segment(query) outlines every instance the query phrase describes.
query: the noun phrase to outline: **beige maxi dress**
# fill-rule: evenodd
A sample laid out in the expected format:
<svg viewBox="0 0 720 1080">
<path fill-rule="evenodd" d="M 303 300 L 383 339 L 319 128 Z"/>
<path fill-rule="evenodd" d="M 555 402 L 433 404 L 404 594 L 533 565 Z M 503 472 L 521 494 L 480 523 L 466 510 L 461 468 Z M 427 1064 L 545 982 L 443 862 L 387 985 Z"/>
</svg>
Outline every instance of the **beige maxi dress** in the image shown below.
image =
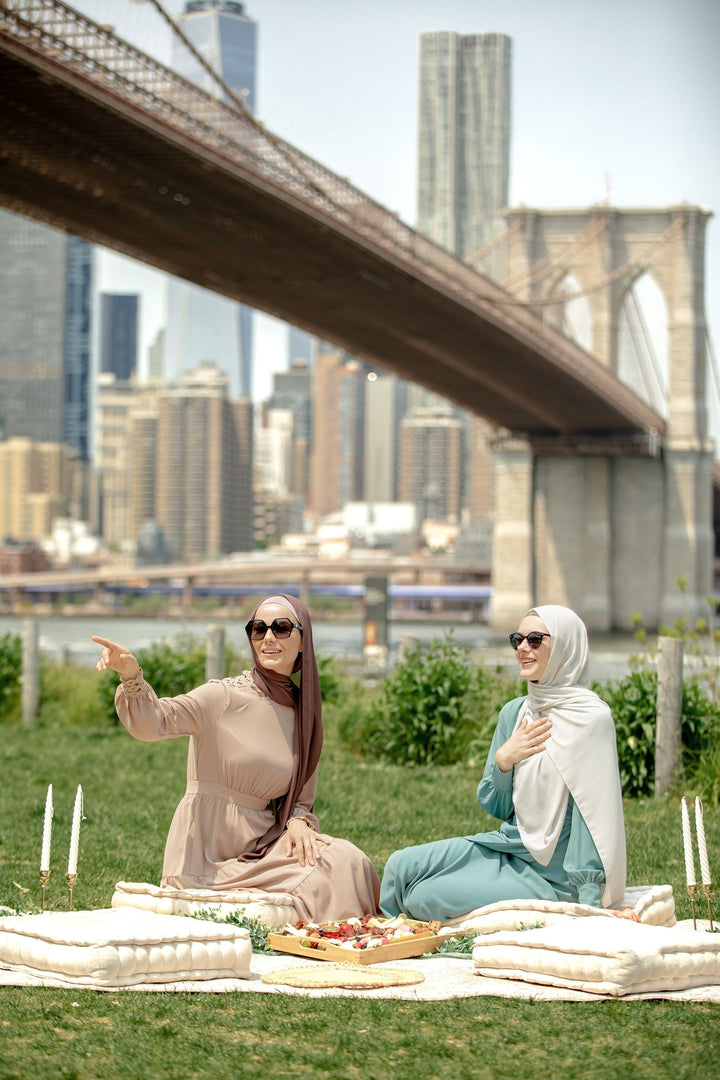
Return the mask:
<svg viewBox="0 0 720 1080">
<path fill-rule="evenodd" d="M 119 684 L 115 701 L 118 716 L 129 733 L 141 741 L 189 736 L 186 792 L 174 814 L 165 848 L 162 885 L 180 889 L 193 887 L 226 890 L 252 888 L 292 895 L 300 918 L 312 921 L 328 921 L 378 912 L 379 878 L 369 858 L 347 840 L 329 837 L 314 865 L 301 866 L 294 854 L 286 856 L 284 835 L 260 858 L 244 862 L 237 857 L 251 851 L 275 820 L 269 801 L 284 795 L 289 789 L 293 766 L 294 708 L 272 701 L 256 686 L 249 671 L 237 677 L 211 681 L 184 695 L 160 699 L 142 677 Z M 317 781 L 317 769 L 302 789 L 291 816 L 304 816 L 315 830 L 320 828 L 312 811 Z"/>
</svg>

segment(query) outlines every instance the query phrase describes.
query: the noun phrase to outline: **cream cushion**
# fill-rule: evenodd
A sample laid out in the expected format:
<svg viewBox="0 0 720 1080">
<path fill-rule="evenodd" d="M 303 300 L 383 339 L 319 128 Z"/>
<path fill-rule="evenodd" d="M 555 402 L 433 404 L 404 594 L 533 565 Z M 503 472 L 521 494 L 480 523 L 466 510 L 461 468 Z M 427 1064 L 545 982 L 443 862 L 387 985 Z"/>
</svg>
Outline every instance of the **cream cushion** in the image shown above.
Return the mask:
<svg viewBox="0 0 720 1080">
<path fill-rule="evenodd" d="M 147 983 L 249 977 L 252 951 L 248 931 L 244 928 L 183 917 L 156 914 L 127 908 L 48 913 L 0 918 L 0 967 L 33 975 L 48 975 L 76 985 L 119 987 Z"/>
<path fill-rule="evenodd" d="M 492 933 L 503 930 L 518 930 L 550 925 L 576 918 L 598 916 L 613 918 L 607 910 L 576 903 L 541 900 L 508 900 L 485 906 L 446 923 L 442 929 L 442 933 Z M 670 927 L 675 923 L 675 907 L 672 887 L 668 885 L 654 886 L 627 887 L 620 909 L 633 909 L 642 924 Z"/>
<path fill-rule="evenodd" d="M 505 932 L 476 938 L 473 949 L 473 969 L 479 975 L 574 989 L 601 995 L 622 995 L 678 990 L 720 984 L 720 935 L 677 927 L 670 928 L 645 925 L 618 918 L 588 918 L 584 917 L 534 930 Z"/>
<path fill-rule="evenodd" d="M 114 908 L 133 908 L 164 914 L 192 915 L 208 910 L 223 915 L 241 912 L 249 918 L 255 918 L 271 929 L 281 927 L 298 919 L 298 913 L 290 894 L 272 894 L 254 889 L 222 892 L 217 890 L 193 889 L 184 890 L 155 886 L 151 884 L 119 881 L 116 885 L 110 905 Z"/>
</svg>

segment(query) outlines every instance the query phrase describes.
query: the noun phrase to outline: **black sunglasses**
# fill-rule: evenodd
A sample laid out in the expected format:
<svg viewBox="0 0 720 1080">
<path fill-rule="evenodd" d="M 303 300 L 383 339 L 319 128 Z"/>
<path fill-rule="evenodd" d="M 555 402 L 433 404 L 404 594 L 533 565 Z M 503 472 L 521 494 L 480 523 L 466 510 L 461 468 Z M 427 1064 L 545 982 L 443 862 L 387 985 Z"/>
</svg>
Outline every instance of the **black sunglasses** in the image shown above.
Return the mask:
<svg viewBox="0 0 720 1080">
<path fill-rule="evenodd" d="M 288 638 L 291 634 L 293 629 L 296 628 L 302 633 L 302 626 L 293 622 L 288 618 L 275 618 L 269 626 L 264 620 L 251 620 L 246 624 L 245 628 L 248 638 L 252 640 L 260 640 L 264 639 L 269 628 L 272 632 L 274 637 L 278 639 Z"/>
<path fill-rule="evenodd" d="M 524 635 L 518 632 L 514 632 L 509 635 L 509 639 L 513 649 L 517 650 L 523 641 L 527 640 L 529 646 L 533 649 L 537 649 L 542 643 L 542 639 L 547 636 L 552 636 L 548 633 L 534 631 Z"/>
</svg>

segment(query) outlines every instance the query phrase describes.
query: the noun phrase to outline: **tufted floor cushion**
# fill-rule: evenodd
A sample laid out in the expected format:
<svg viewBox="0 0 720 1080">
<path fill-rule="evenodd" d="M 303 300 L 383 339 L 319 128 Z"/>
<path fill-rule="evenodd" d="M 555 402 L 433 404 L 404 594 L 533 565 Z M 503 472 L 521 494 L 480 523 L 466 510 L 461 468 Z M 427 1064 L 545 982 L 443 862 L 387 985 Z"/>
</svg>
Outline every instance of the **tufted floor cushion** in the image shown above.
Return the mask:
<svg viewBox="0 0 720 1080">
<path fill-rule="evenodd" d="M 156 886 L 149 883 L 117 882 L 111 902 L 113 908 L 134 908 L 164 914 L 192 915 L 205 910 L 212 910 L 224 915 L 241 911 L 249 918 L 255 918 L 271 929 L 278 928 L 298 919 L 298 913 L 290 894 L 272 894 L 253 889 L 222 892 L 216 890 L 194 889 L 183 890 Z"/>
<path fill-rule="evenodd" d="M 476 938 L 473 950 L 473 968 L 478 975 L 573 989 L 601 995 L 620 995 L 679 990 L 720 984 L 720 935 L 678 927 L 661 927 L 638 924 L 625 919 L 584 917 L 534 930 L 501 932 Z"/>
<path fill-rule="evenodd" d="M 89 911 L 49 912 L 37 915 L 0 917 L 0 967 L 33 975 L 50 975 L 76 985 L 120 987 L 146 983 L 249 977 L 252 951 L 248 931 L 239 927 L 183 917 L 163 915 L 128 908 Z"/>
<path fill-rule="evenodd" d="M 541 900 L 508 900 L 485 906 L 444 924 L 442 932 L 465 933 L 469 932 L 492 933 L 502 930 L 527 929 L 541 925 L 546 926 L 576 918 L 598 916 L 612 918 L 608 911 L 576 903 Z M 675 923 L 675 907 L 672 887 L 668 885 L 628 887 L 620 907 L 634 910 L 642 924 L 670 927 Z"/>
</svg>

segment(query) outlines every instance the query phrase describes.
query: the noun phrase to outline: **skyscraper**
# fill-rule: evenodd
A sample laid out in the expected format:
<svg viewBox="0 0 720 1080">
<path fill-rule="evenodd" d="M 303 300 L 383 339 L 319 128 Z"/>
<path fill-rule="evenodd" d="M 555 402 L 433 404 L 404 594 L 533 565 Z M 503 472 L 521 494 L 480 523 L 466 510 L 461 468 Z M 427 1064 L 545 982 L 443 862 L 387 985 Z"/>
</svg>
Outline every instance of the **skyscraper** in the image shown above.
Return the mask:
<svg viewBox="0 0 720 1080">
<path fill-rule="evenodd" d="M 458 523 L 460 518 L 462 491 L 463 426 L 461 421 L 450 416 L 433 414 L 430 410 L 426 415 L 417 415 L 403 420 L 400 433 L 399 458 L 399 500 L 416 504 L 420 521 L 428 520 Z"/>
<path fill-rule="evenodd" d="M 119 380 L 110 372 L 99 374 L 96 397 L 94 460 L 101 487 L 100 533 L 107 543 L 125 545 L 137 543 L 139 531 L 146 519 L 154 517 L 154 477 L 157 448 L 154 442 L 147 443 L 146 426 L 137 422 L 139 415 L 145 420 L 150 413 L 157 420 L 156 400 L 159 390 L 152 386 L 140 386 L 135 382 Z M 146 456 L 145 462 L 138 462 L 138 454 Z M 153 477 L 151 484 L 147 482 L 147 472 Z M 153 494 L 147 499 L 148 490 Z"/>
<path fill-rule="evenodd" d="M 227 400 L 227 377 L 216 369 L 205 368 L 186 375 L 180 388 L 161 392 L 158 396 L 156 493 L 156 521 L 163 529 L 170 554 L 175 559 L 196 561 L 253 548 L 253 499 L 252 484 L 253 458 L 252 405 L 248 398 Z"/>
<path fill-rule="evenodd" d="M 293 363 L 298 360 L 303 360 L 309 368 L 312 367 L 314 355 L 317 347 L 317 339 L 312 335 L 307 332 L 296 327 L 290 326 L 288 338 L 288 366 L 292 366 Z"/>
<path fill-rule="evenodd" d="M 364 476 L 364 499 L 368 502 L 390 503 L 398 499 L 398 443 L 401 420 L 405 412 L 408 384 L 392 374 L 371 372 L 367 379 L 365 389 Z"/>
<path fill-rule="evenodd" d="M 511 107 L 511 39 L 504 35 L 492 33 L 464 35 L 447 31 L 420 34 L 418 134 L 418 229 L 446 249 L 468 260 L 504 228 L 500 212 L 508 205 Z"/>
<path fill-rule="evenodd" d="M 252 380 L 252 310 L 228 299 L 177 278 L 170 278 L 168 285 L 168 320 L 166 342 L 166 376 L 177 381 L 181 375 L 205 364 L 215 364 L 228 374 L 231 396 L 250 395 Z M 182 32 L 232 91 L 243 99 L 250 112 L 255 110 L 256 77 L 257 24 L 245 14 L 245 5 L 235 0 L 187 0 L 184 12 L 177 18 Z M 215 96 L 222 96 L 221 88 L 175 35 L 172 47 L 172 66 L 180 74 Z"/>
<path fill-rule="evenodd" d="M 89 451 L 90 348 L 91 336 L 91 295 L 93 252 L 91 244 L 20 215 L 0 210 L 0 322 L 0 437 L 26 436 L 35 441 L 65 443 L 84 461 Z"/>
<path fill-rule="evenodd" d="M 120 381 L 128 380 L 137 365 L 138 294 L 114 294 L 102 293 L 101 298 L 101 343 L 100 370 L 104 373 L 111 373 Z"/>
<path fill-rule="evenodd" d="M 265 404 L 265 409 L 291 410 L 293 417 L 293 473 L 290 489 L 293 494 L 307 497 L 309 488 L 309 472 L 310 450 L 312 443 L 312 373 L 303 359 L 295 359 L 288 372 L 276 372 L 273 376 L 273 393 Z"/>
<path fill-rule="evenodd" d="M 492 275 L 503 278 L 504 247 L 498 246 L 479 261 L 478 254 L 506 229 L 502 213 L 508 202 L 511 124 L 511 38 L 493 33 L 462 35 L 450 31 L 420 34 L 418 134 L 418 229 L 437 243 Z M 411 415 L 417 423 L 403 431 L 402 484 L 407 498 L 420 499 L 425 513 L 439 511 L 452 518 L 466 498 L 470 519 L 487 518 L 492 508 L 490 432 L 488 424 L 455 407 L 444 406 L 436 396 L 412 393 Z M 442 491 L 432 456 L 459 473 L 448 474 L 445 498 L 435 499 L 431 491 Z M 458 460 L 454 450 L 456 435 L 448 418 L 453 417 L 462 425 L 462 442 L 471 449 Z M 420 436 L 429 410 L 434 416 L 432 438 Z M 443 453 L 439 448 L 443 439 L 448 440 Z"/>
<path fill-rule="evenodd" d="M 313 443 L 311 455 L 310 502 L 311 513 L 317 519 L 342 509 L 346 503 L 361 500 L 363 492 L 364 423 L 366 368 L 362 362 L 326 345 L 317 355 L 314 376 L 313 411 Z"/>
</svg>

